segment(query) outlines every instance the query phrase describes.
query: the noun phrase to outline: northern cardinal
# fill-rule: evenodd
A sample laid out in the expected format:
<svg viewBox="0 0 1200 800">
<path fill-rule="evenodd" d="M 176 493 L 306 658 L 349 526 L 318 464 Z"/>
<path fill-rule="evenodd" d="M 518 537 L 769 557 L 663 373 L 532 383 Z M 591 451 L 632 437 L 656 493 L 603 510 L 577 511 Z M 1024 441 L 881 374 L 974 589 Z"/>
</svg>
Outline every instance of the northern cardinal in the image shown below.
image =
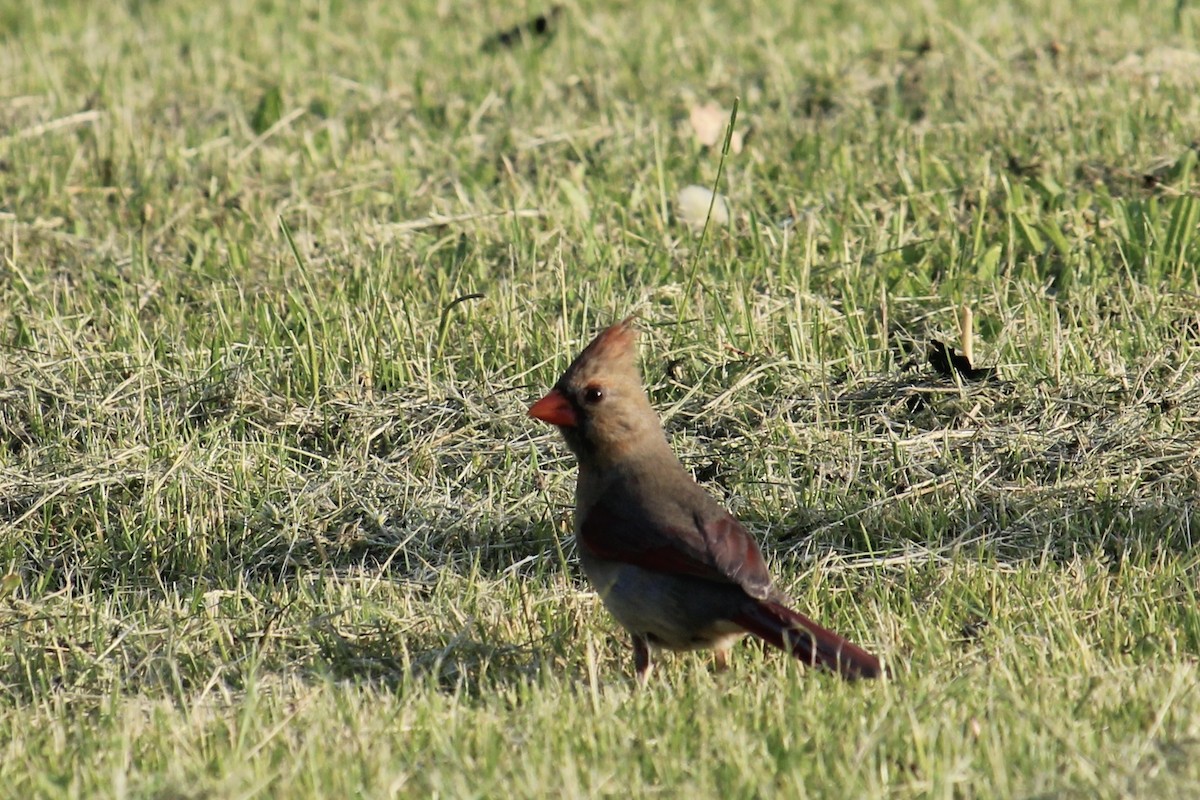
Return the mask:
<svg viewBox="0 0 1200 800">
<path fill-rule="evenodd" d="M 636 362 L 634 328 L 628 318 L 600 333 L 568 368 L 552 389 L 528 409 L 530 416 L 557 426 L 579 463 L 574 528 L 582 568 L 610 612 L 632 636 L 636 677 L 643 684 L 651 671 L 651 648 L 678 650 L 715 648 L 718 667 L 725 667 L 729 647 L 748 632 L 807 664 L 824 666 L 847 679 L 878 677 L 883 671 L 878 658 L 789 608 L 790 600 L 773 586 L 760 550 L 748 532 L 688 474 L 672 452 L 644 389 Z"/>
</svg>

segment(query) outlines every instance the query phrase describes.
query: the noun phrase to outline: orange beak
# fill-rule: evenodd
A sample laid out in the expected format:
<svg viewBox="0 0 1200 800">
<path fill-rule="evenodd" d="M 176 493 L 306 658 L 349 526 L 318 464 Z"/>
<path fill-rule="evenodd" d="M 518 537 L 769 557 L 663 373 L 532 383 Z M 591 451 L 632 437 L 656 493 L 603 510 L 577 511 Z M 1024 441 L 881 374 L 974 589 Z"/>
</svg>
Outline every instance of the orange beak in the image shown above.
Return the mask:
<svg viewBox="0 0 1200 800">
<path fill-rule="evenodd" d="M 560 427 L 574 427 L 578 425 L 578 414 L 565 395 L 557 389 L 553 389 L 530 407 L 527 413 L 532 417 Z"/>
</svg>

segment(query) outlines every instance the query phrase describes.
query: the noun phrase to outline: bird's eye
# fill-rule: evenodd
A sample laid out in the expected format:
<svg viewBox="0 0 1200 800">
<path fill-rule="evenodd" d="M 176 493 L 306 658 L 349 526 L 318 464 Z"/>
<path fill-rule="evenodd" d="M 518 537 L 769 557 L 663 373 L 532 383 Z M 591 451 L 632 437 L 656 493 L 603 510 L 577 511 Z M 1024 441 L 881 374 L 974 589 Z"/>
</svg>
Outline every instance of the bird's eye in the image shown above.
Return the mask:
<svg viewBox="0 0 1200 800">
<path fill-rule="evenodd" d="M 584 398 L 587 403 L 592 404 L 600 402 L 604 396 L 603 390 L 597 386 L 590 386 L 585 389 Z"/>
</svg>

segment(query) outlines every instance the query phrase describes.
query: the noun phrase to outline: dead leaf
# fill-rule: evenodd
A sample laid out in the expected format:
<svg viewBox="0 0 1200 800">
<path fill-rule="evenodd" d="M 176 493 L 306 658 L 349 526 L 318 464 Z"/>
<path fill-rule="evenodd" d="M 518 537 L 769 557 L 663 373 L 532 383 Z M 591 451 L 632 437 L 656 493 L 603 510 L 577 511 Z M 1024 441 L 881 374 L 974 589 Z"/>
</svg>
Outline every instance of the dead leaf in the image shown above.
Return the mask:
<svg viewBox="0 0 1200 800">
<path fill-rule="evenodd" d="M 689 121 L 698 143 L 705 147 L 714 147 L 723 143 L 730 114 L 713 101 L 702 105 L 696 105 L 690 110 Z M 740 153 L 744 143 L 742 134 L 736 130 L 732 134 L 730 145 L 730 151 L 735 154 Z"/>
<path fill-rule="evenodd" d="M 985 381 L 995 379 L 997 375 L 996 367 L 974 367 L 969 359 L 963 355 L 956 352 L 954 348 L 934 339 L 931 343 L 928 359 L 931 366 L 940 374 L 945 377 L 951 377 L 956 373 L 966 380 L 971 381 Z"/>
<path fill-rule="evenodd" d="M 556 23 L 564 8 L 560 5 L 555 5 L 548 11 L 513 27 L 499 32 L 488 38 L 481 46 L 481 50 L 485 52 L 493 52 L 501 49 L 510 48 L 522 43 L 531 43 L 540 39 L 546 40 L 553 36 L 556 31 Z"/>
</svg>

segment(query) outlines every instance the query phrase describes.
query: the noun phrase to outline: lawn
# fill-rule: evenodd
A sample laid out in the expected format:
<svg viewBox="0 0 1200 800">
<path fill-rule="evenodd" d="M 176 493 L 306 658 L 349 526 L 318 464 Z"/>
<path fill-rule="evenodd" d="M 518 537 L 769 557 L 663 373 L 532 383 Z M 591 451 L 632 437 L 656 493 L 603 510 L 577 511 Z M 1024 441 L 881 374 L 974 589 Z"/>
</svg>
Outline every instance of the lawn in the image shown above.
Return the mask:
<svg viewBox="0 0 1200 800">
<path fill-rule="evenodd" d="M 1200 146 L 1200 9 L 1185 2 L 752 2 L 725 7 L 659 3 L 476 4 L 438 2 L 57 0 L 0 9 L 0 798 L 511 797 L 1200 797 Z M 635 686 L 627 641 L 581 577 L 570 532 L 575 462 L 553 430 L 524 414 L 597 329 L 636 313 L 647 385 L 681 461 L 748 526 L 798 608 L 886 658 L 892 679 L 849 685 L 755 646 L 738 646 L 725 673 L 703 654 L 665 656 L 645 689 Z M 729 220 L 688 225 L 677 195 L 695 184 L 725 195 Z M 980 376 L 934 368 L 929 352 L 969 340 Z M 691 120 L 716 117 L 717 143 Z"/>
</svg>

